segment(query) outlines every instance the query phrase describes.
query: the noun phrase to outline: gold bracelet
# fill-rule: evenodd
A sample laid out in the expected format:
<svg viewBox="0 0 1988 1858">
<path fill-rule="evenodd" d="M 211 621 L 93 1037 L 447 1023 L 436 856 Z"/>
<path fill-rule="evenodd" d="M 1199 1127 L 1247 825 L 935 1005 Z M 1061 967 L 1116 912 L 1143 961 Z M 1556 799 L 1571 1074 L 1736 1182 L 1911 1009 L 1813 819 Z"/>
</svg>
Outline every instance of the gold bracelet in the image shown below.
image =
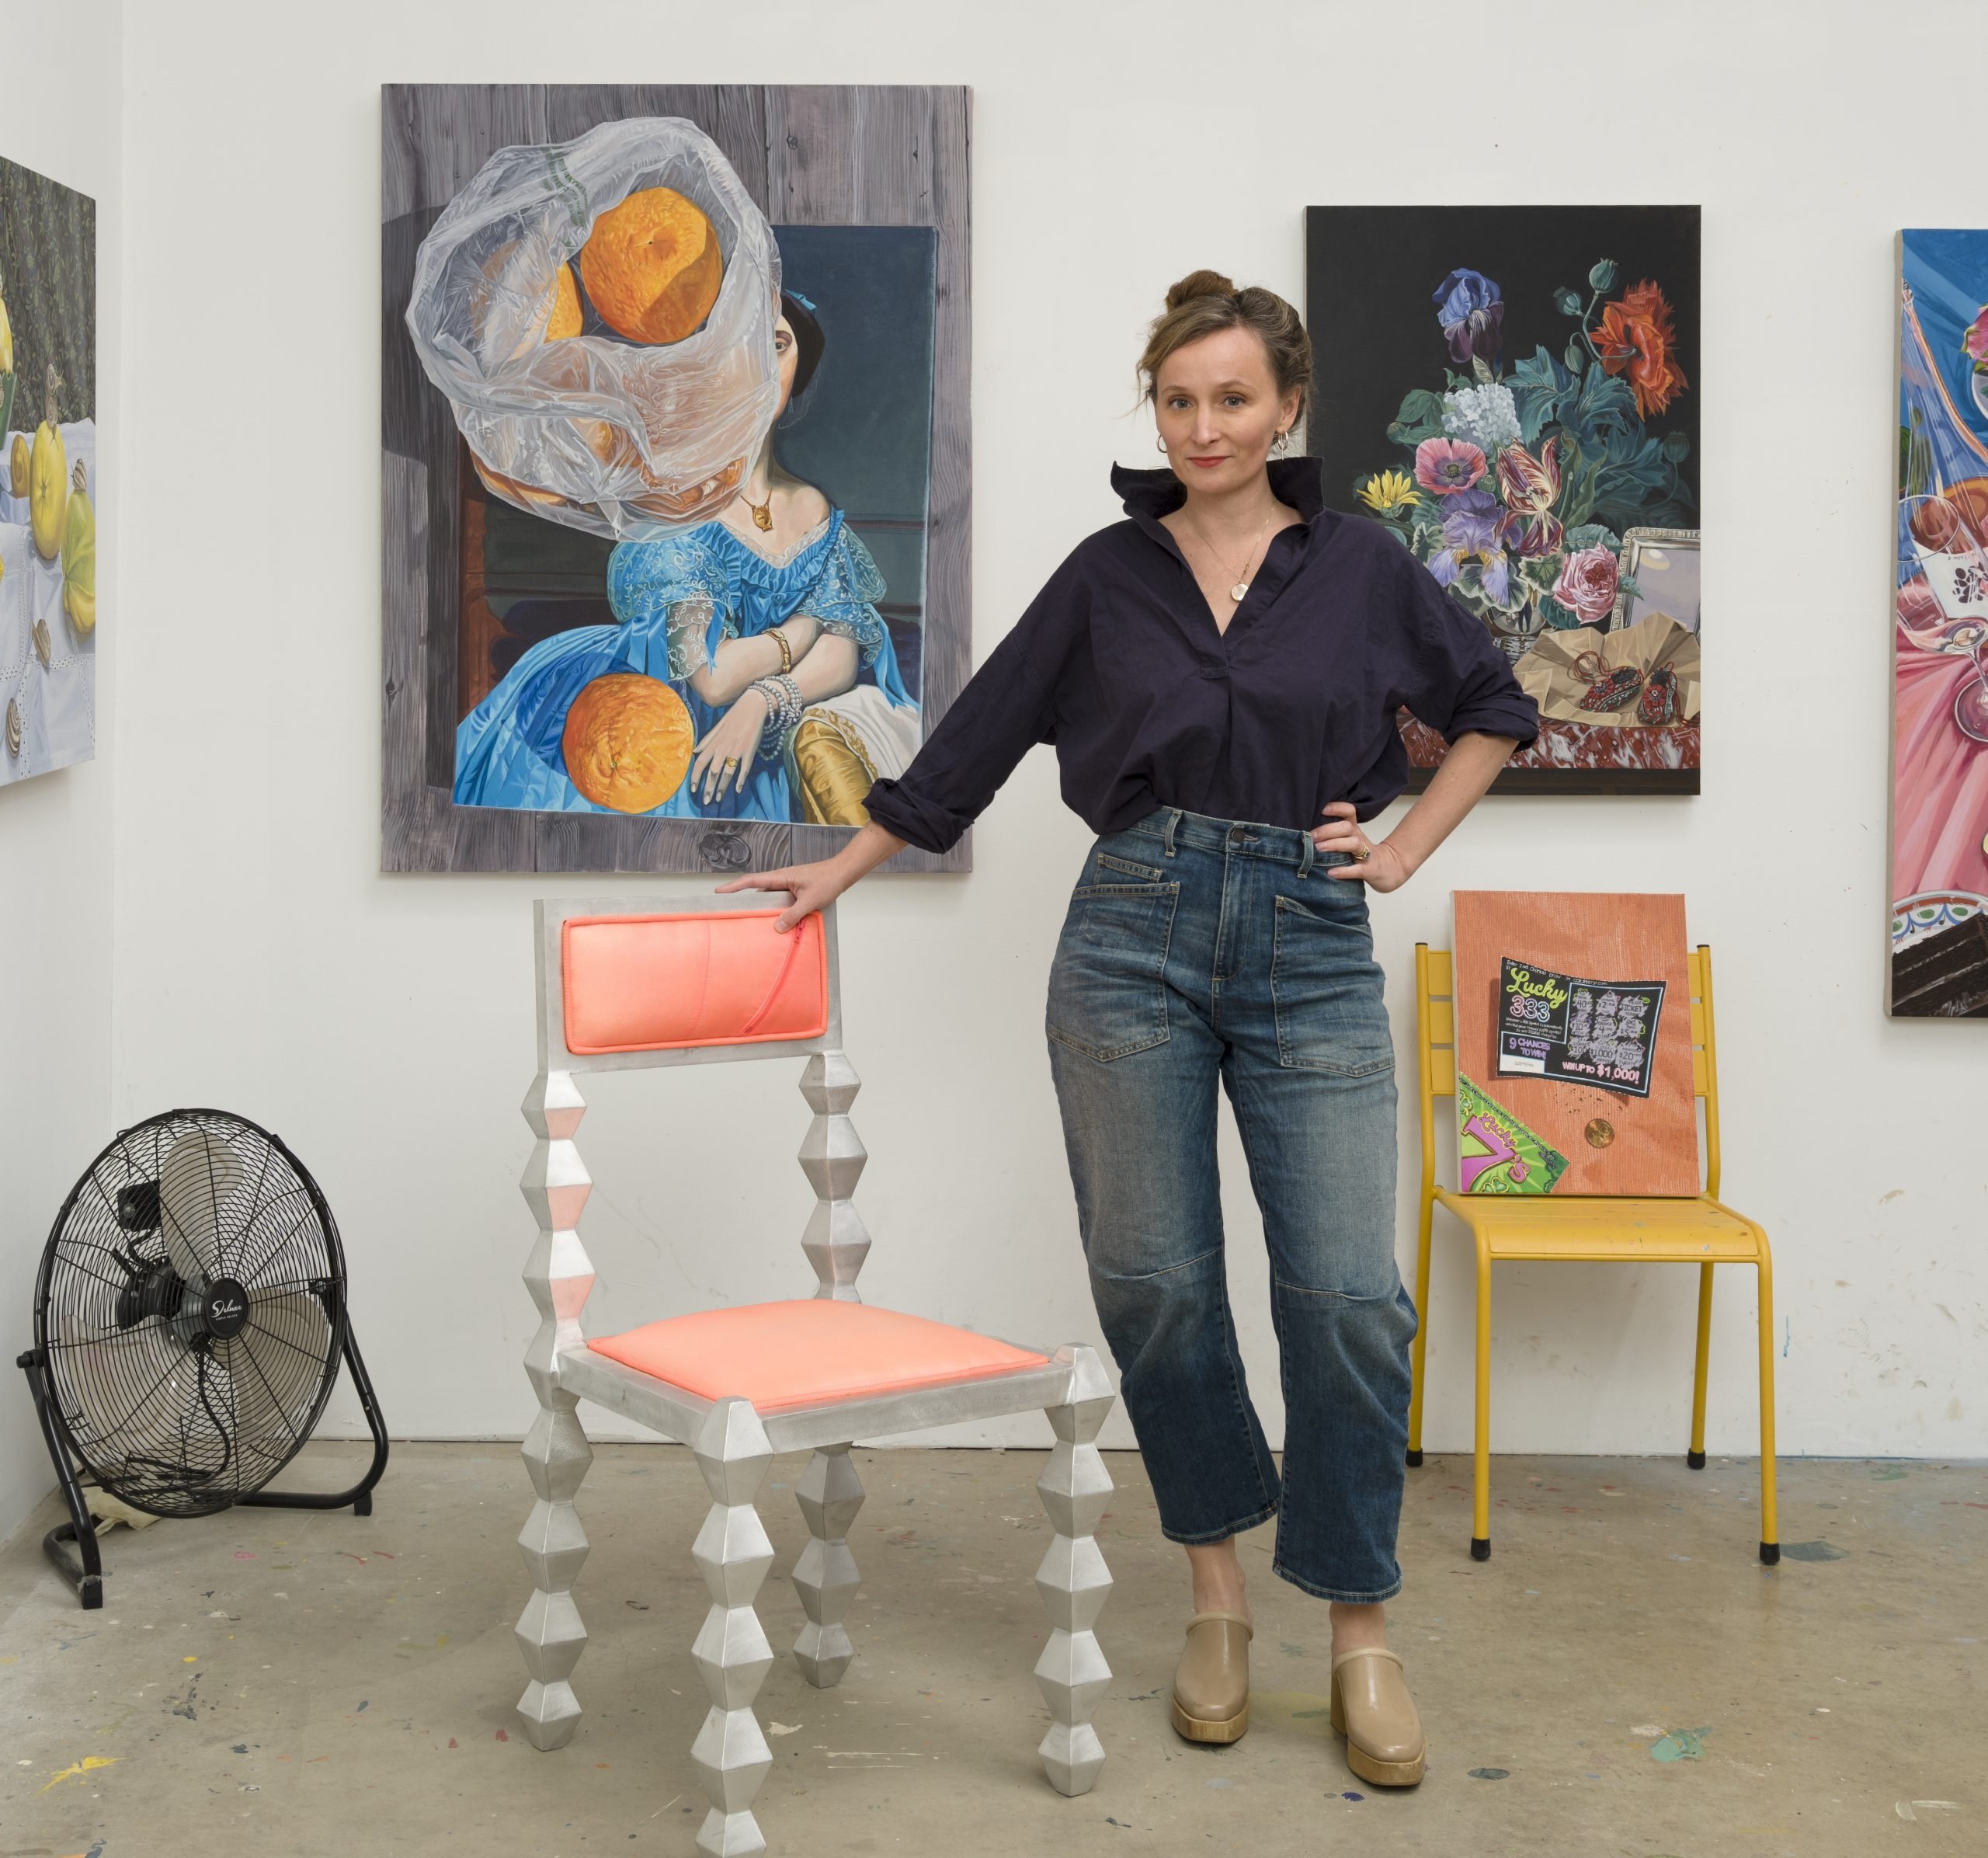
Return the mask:
<svg viewBox="0 0 1988 1858">
<path fill-rule="evenodd" d="M 779 625 L 769 629 L 768 635 L 777 645 L 781 660 L 781 674 L 791 673 L 794 660 L 791 646 L 783 629 Z"/>
</svg>

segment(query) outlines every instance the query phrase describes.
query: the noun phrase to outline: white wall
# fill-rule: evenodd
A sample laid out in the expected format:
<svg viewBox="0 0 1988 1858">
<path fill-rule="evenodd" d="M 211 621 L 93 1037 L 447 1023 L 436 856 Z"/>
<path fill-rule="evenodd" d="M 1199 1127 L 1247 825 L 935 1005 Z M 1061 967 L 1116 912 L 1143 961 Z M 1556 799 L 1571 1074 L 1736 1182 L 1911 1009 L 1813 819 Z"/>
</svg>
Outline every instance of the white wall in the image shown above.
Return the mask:
<svg viewBox="0 0 1988 1858">
<path fill-rule="evenodd" d="M 123 1120 L 186 1101 L 233 1105 L 277 1127 L 318 1174 L 347 1235 L 360 1331 L 396 1432 L 517 1434 L 533 1410 L 517 1360 L 535 1320 L 516 1276 L 533 1230 L 513 1184 L 530 1140 L 515 1107 L 532 1070 L 529 899 L 630 883 L 378 875 L 378 85 L 384 80 L 961 81 L 975 85 L 975 615 L 983 655 L 1079 535 L 1113 518 L 1107 464 L 1153 461 L 1149 424 L 1129 416 L 1131 357 L 1167 281 L 1209 262 L 1302 297 L 1301 209 L 1309 202 L 1700 200 L 1705 210 L 1703 427 L 1712 705 L 1701 799 L 1499 800 L 1375 919 L 1406 1068 L 1413 941 L 1444 939 L 1453 886 L 1681 889 L 1719 959 L 1730 1200 L 1764 1220 L 1779 1247 L 1781 1444 L 1789 1452 L 1958 1454 L 1988 1452 L 1982 1122 L 1988 1028 L 1883 1017 L 1894 230 L 1982 219 L 1976 127 L 1965 108 L 1898 87 L 1897 14 L 1836 4 L 1791 34 L 1779 9 L 1680 5 L 1619 42 L 1589 6 L 1514 5 L 1437 36 L 1425 13 L 1350 4 L 1224 13 L 1173 0 L 1124 7 L 598 4 L 549 16 L 539 1 L 294 9 L 217 1 L 134 12 L 126 26 L 129 351 L 122 548 L 135 569 L 116 615 L 133 700 L 119 714 L 114 1112 Z M 1048 754 L 1037 752 L 983 823 L 970 879 L 875 881 L 844 906 L 848 1040 L 868 1084 L 855 1114 L 874 1156 L 861 1199 L 878 1243 L 864 1282 L 871 1297 L 1027 1338 L 1095 1339 L 1039 1025 L 1047 962 L 1086 832 L 1059 808 Z M 805 1289 L 801 1100 L 771 1066 L 601 1081 L 581 1141 L 600 1184 L 587 1226 L 605 1324 Z M 1674 1452 L 1686 1437 L 1692 1273 L 1567 1267 L 1500 1278 L 1494 1442 L 1501 1449 Z M 1467 1279 L 1451 1233 L 1437 1281 L 1428 1443 L 1468 1442 Z M 1731 1279 L 1715 1327 L 1713 1449 L 1752 1451 L 1751 1284 Z M 1231 1142 L 1229 1202 L 1248 1354 L 1267 1407 L 1276 1388 L 1256 1226 Z M 1910 17 L 1922 43 L 1965 44 L 1976 9 L 1921 2 Z M 72 859 L 87 917 L 101 935 L 100 859 Z"/>
<path fill-rule="evenodd" d="M 0 155 L 92 197 L 98 207 L 97 444 L 99 471 L 90 486 L 100 526 L 96 760 L 0 789 L 0 996 L 6 1001 L 0 1038 L 0 1538 L 54 1482 L 14 1359 L 33 1340 L 33 1286 L 50 1222 L 72 1184 L 110 1134 L 115 692 L 124 624 L 116 572 L 123 479 L 119 450 L 120 9 L 113 0 L 67 0 L 59 10 L 5 0 L 0 16 L 7 74 L 5 109 L 0 110 Z"/>
</svg>

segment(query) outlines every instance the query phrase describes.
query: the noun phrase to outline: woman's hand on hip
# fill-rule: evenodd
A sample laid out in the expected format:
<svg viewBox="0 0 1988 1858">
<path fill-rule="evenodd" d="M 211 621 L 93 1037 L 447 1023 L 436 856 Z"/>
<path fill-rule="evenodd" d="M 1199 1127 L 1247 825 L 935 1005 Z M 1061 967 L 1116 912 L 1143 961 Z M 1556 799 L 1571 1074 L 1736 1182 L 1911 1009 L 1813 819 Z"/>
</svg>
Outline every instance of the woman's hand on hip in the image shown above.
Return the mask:
<svg viewBox="0 0 1988 1858">
<path fill-rule="evenodd" d="M 1312 837 L 1318 851 L 1344 853 L 1353 862 L 1330 868 L 1326 874 L 1331 879 L 1364 882 L 1373 890 L 1385 893 L 1400 888 L 1413 874 L 1413 867 L 1403 852 L 1388 840 L 1371 842 L 1361 829 L 1353 802 L 1334 802 L 1325 808 L 1326 823 L 1313 830 Z"/>
</svg>

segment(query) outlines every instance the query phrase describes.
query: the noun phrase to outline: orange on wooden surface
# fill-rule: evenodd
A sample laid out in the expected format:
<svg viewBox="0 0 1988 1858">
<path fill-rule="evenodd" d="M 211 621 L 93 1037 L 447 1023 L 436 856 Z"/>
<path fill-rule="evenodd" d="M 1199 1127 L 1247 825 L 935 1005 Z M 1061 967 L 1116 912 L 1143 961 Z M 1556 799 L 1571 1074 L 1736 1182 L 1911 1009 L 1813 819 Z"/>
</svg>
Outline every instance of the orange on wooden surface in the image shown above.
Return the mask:
<svg viewBox="0 0 1988 1858">
<path fill-rule="evenodd" d="M 551 308 L 544 333 L 547 341 L 565 339 L 580 334 L 584 323 L 577 286 L 569 265 L 561 264 L 556 273 Z"/>
<path fill-rule="evenodd" d="M 596 677 L 582 689 L 568 710 L 561 743 L 568 775 L 584 796 L 596 805 L 628 813 L 646 812 L 669 799 L 681 785 L 692 760 L 695 732 L 687 707 L 666 683 L 638 673 L 614 673 Z"/>
<path fill-rule="evenodd" d="M 597 218 L 579 257 L 581 277 L 590 301 L 611 329 L 631 340 L 653 344 L 675 343 L 697 330 L 716 302 L 721 279 L 721 261 L 716 230 L 700 208 L 674 189 L 654 187 L 639 190 Z"/>
</svg>

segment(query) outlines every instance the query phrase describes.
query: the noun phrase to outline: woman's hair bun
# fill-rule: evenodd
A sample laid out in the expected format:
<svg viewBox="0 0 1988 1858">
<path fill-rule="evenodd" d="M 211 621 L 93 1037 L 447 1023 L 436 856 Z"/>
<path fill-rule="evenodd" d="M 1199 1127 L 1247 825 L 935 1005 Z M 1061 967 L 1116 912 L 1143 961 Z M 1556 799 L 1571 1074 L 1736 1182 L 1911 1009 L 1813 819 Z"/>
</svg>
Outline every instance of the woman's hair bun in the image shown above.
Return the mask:
<svg viewBox="0 0 1988 1858">
<path fill-rule="evenodd" d="M 1176 282 L 1166 291 L 1166 309 L 1170 311 L 1196 298 L 1211 296 L 1233 297 L 1237 289 L 1231 279 L 1209 268 L 1195 270 Z"/>
</svg>

